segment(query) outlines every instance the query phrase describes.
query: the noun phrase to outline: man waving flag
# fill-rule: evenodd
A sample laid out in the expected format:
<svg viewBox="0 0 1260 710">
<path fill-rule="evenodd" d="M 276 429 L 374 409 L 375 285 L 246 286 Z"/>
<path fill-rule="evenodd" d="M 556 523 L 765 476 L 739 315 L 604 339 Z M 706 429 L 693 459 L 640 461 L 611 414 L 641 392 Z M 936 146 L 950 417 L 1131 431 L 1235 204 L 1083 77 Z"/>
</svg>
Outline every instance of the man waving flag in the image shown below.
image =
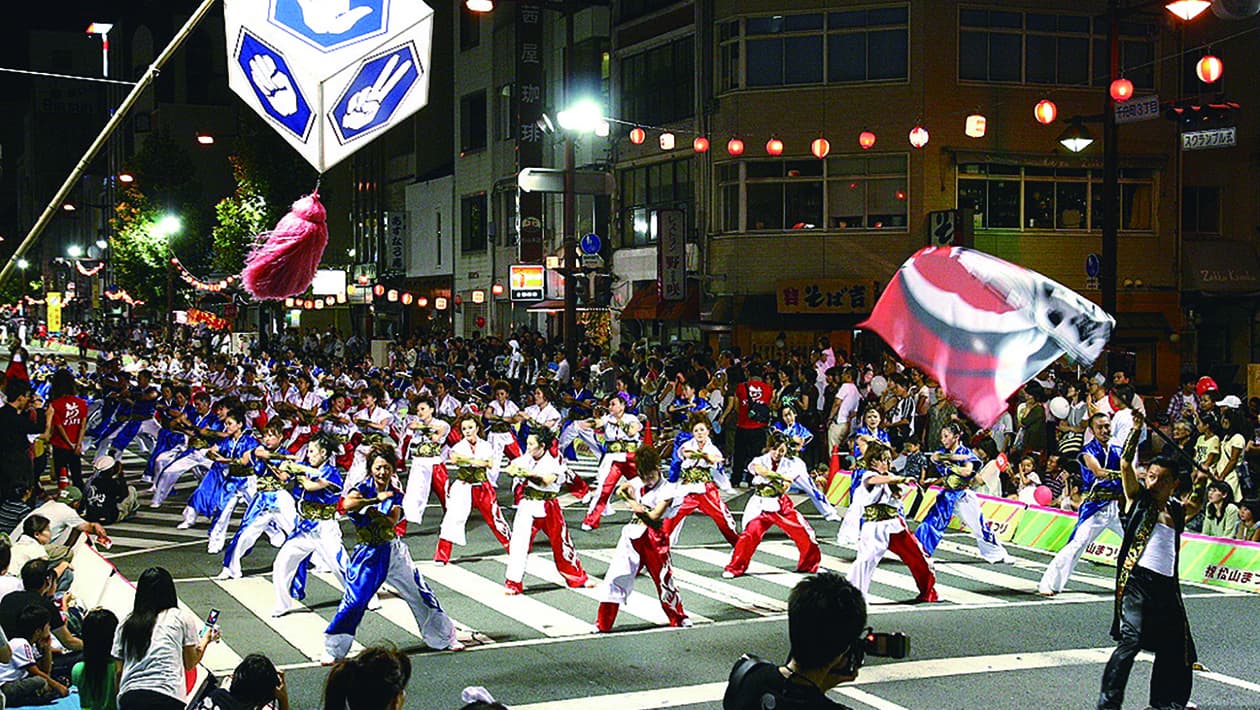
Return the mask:
<svg viewBox="0 0 1260 710">
<path fill-rule="evenodd" d="M 976 250 L 944 246 L 923 248 L 902 265 L 878 301 L 870 317 L 861 327 L 873 329 L 904 359 L 919 366 L 939 382 L 946 393 L 960 401 L 962 409 L 980 426 L 991 426 L 1006 408 L 1009 395 L 1065 353 L 1076 362 L 1091 363 L 1100 355 L 1113 330 L 1115 320 L 1095 304 L 1062 285 L 1037 273 Z"/>
</svg>

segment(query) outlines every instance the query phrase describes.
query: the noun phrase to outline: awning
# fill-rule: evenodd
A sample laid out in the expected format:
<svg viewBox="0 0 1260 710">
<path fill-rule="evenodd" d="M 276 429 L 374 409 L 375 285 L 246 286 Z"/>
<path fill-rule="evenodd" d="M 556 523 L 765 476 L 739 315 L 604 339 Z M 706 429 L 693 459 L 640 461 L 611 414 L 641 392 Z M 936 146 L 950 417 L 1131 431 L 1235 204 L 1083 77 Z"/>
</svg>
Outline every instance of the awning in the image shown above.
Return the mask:
<svg viewBox="0 0 1260 710">
<path fill-rule="evenodd" d="M 1260 267 L 1254 246 L 1248 242 L 1225 240 L 1194 241 L 1186 240 L 1183 244 L 1183 268 L 1184 290 L 1208 293 L 1226 293 L 1231 294 L 1260 292 Z"/>
<path fill-rule="evenodd" d="M 690 288 L 684 301 L 667 301 L 660 299 L 656 284 L 651 284 L 638 288 L 621 312 L 620 319 L 627 320 L 698 321 L 700 314 L 700 291 L 695 287 Z"/>
<path fill-rule="evenodd" d="M 794 331 L 808 331 L 823 332 L 854 327 L 869 317 L 869 313 L 855 314 L 819 314 L 779 313 L 777 296 L 773 294 L 754 294 L 745 296 L 735 310 L 734 319 L 736 323 L 761 330 Z"/>
</svg>

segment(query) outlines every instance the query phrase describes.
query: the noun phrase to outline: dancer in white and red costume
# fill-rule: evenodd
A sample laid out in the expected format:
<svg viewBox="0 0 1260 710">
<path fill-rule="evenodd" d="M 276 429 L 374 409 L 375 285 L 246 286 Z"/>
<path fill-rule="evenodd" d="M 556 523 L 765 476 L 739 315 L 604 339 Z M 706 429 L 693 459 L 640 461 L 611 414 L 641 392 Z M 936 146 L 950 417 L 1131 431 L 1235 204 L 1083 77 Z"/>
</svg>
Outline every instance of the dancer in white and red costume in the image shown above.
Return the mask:
<svg viewBox="0 0 1260 710">
<path fill-rule="evenodd" d="M 743 531 L 736 542 L 731 559 L 723 573 L 723 577 L 730 578 L 740 576 L 746 572 L 758 545 L 765 534 L 773 525 L 781 528 L 798 547 L 799 555 L 796 572 L 817 573 L 821 559 L 821 552 L 813 529 L 795 507 L 786 492 L 798 476 L 793 464 L 797 459 L 789 456 L 789 438 L 773 434 L 767 452 L 754 459 L 748 466 L 753 492 L 745 508 Z"/>
<path fill-rule="evenodd" d="M 599 631 L 606 633 L 611 630 L 620 607 L 629 597 L 640 569 L 645 567 L 656 585 L 662 607 L 671 626 L 691 626 L 674 582 L 670 554 L 670 538 L 662 523 L 669 519 L 677 491 L 674 485 L 662 479 L 660 472 L 660 457 L 651 446 L 642 446 L 634 453 L 639 476 L 621 483 L 618 494 L 626 499 L 635 519 L 623 528 L 602 588 L 596 622 Z"/>
<path fill-rule="evenodd" d="M 540 530 L 548 536 L 557 570 L 570 588 L 588 587 L 588 575 L 583 569 L 572 541 L 558 500 L 565 471 L 562 463 L 548 452 L 554 440 L 546 430 L 529 434 L 527 439 L 526 453 L 514 459 L 507 469 L 508 474 L 525 480 L 523 497 L 516 510 L 510 542 L 505 584 L 507 594 L 521 594 L 529 553 L 535 536 Z"/>
<path fill-rule="evenodd" d="M 699 510 L 713 520 L 728 543 L 734 546 L 739 536 L 735 529 L 735 522 L 714 481 L 714 468 L 723 461 L 723 456 L 710 439 L 711 428 L 707 415 L 695 412 L 689 417 L 688 424 L 692 437 L 682 444 L 679 451 L 680 469 L 676 480 L 677 494 L 682 499 L 678 512 L 664 522 L 665 531 L 672 536 L 677 528 L 688 515 Z"/>
<path fill-rule="evenodd" d="M 505 550 L 509 548 L 510 529 L 497 502 L 497 492 L 488 479 L 492 453 L 490 444 L 481 437 L 480 424 L 476 418 L 468 416 L 458 422 L 462 439 L 450 449 L 447 464 L 450 481 L 447 496 L 447 509 L 441 525 L 434 561 L 442 565 L 449 561 L 454 543 L 463 546 L 466 542 L 465 528 L 472 509 L 477 509 Z"/>
<path fill-rule="evenodd" d="M 605 453 L 601 459 L 597 474 L 596 497 L 591 503 L 581 528 L 588 531 L 599 527 L 602 517 L 610 514 L 609 501 L 621 480 L 635 477 L 634 451 L 638 448 L 643 429 L 642 424 L 637 416 L 626 412 L 625 400 L 615 394 L 607 398 L 608 413 L 597 421 L 597 426 L 603 427 Z"/>
<path fill-rule="evenodd" d="M 892 450 L 881 442 L 870 442 L 867 447 L 860 470 L 855 473 L 868 496 L 858 541 L 856 557 L 849 574 L 849 581 L 866 595 L 877 565 L 889 550 L 902 559 L 915 580 L 919 593 L 915 600 L 919 602 L 934 602 L 939 600 L 935 587 L 935 577 L 927 557 L 917 538 L 909 531 L 902 509 L 899 487 L 915 480 L 909 477 L 891 474 Z"/>
</svg>

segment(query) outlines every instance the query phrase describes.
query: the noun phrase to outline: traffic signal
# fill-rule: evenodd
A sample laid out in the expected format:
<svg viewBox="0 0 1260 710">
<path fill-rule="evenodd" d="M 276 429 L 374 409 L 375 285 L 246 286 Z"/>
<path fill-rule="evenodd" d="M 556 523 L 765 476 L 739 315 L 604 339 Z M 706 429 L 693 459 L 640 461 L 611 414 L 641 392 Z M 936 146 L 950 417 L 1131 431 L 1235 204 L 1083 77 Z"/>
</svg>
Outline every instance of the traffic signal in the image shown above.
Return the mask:
<svg viewBox="0 0 1260 710">
<path fill-rule="evenodd" d="M 610 273 L 605 273 L 597 272 L 592 275 L 592 288 L 595 307 L 606 308 L 610 306 L 612 298 L 612 289 L 615 276 Z"/>
<path fill-rule="evenodd" d="M 1187 99 L 1171 102 L 1165 113 L 1166 118 L 1177 123 L 1181 132 L 1230 126 L 1236 123 L 1236 113 L 1241 108 L 1238 102 L 1219 98 L 1214 100 Z"/>
</svg>

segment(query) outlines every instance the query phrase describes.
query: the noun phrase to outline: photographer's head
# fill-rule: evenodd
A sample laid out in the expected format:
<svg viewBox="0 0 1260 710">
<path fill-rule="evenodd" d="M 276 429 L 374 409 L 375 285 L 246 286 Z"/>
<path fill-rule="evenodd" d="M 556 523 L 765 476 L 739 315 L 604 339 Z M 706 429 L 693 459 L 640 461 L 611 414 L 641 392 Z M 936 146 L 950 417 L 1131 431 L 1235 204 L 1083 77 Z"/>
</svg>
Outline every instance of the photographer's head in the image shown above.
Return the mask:
<svg viewBox="0 0 1260 710">
<path fill-rule="evenodd" d="M 865 601 L 860 591 L 844 578 L 833 573 L 825 572 L 804 578 L 791 591 L 788 601 L 788 616 L 791 657 L 788 666 L 794 673 L 814 683 L 822 691 L 856 678 L 857 670 L 852 662 L 853 651 L 866 627 L 867 614 Z"/>
</svg>

